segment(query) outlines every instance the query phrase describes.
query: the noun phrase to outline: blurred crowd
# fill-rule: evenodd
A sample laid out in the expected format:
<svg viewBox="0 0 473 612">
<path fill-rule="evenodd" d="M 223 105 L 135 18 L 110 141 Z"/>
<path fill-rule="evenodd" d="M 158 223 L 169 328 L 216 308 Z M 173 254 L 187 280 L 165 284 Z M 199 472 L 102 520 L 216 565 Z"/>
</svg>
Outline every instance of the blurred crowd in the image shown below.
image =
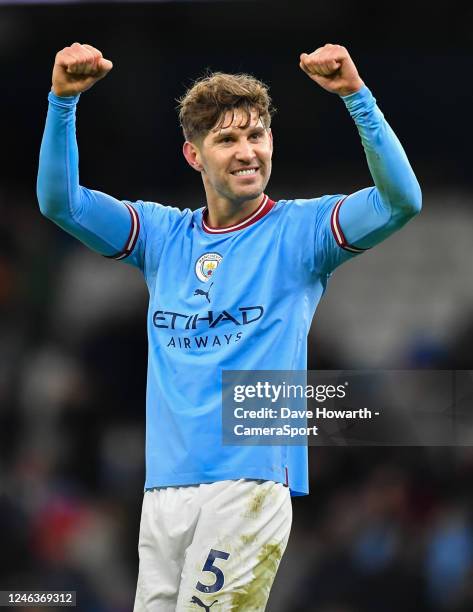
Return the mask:
<svg viewBox="0 0 473 612">
<path fill-rule="evenodd" d="M 144 476 L 144 413 L 147 352 L 145 322 L 148 293 L 138 271 L 95 255 L 40 216 L 33 193 L 16 194 L 17 207 L 6 209 L 0 229 L 0 461 L 1 589 L 77 590 L 78 609 L 85 612 L 126 612 L 132 609 L 138 562 L 137 543 Z M 276 580 L 268 609 L 272 612 L 368 612 L 466 612 L 473 609 L 473 448 L 354 448 L 311 448 L 311 496 L 294 500 L 294 519 L 291 539 Z M 459 332 L 442 345 L 423 341 L 417 347 L 405 346 L 403 362 L 398 351 L 392 367 L 472 368 L 470 350 L 473 329 L 466 318 Z M 310 367 L 325 368 L 356 367 L 356 363 L 316 322 L 310 345 Z M 365 301 L 376 309 L 376 296 L 367 296 L 363 287 Z M 360 353 L 360 362 L 370 366 L 369 353 Z"/>
<path fill-rule="evenodd" d="M 312 493 L 310 498 L 295 501 L 293 538 L 282 566 L 290 578 L 290 590 L 285 586 L 287 596 L 283 597 L 284 584 L 275 585 L 281 592 L 281 605 L 269 609 L 297 612 L 396 612 L 400 610 L 420 612 L 440 611 L 463 612 L 473 609 L 473 529 L 472 496 L 469 490 L 473 472 L 473 449 L 407 448 L 356 449 L 324 448 L 312 450 Z"/>
</svg>

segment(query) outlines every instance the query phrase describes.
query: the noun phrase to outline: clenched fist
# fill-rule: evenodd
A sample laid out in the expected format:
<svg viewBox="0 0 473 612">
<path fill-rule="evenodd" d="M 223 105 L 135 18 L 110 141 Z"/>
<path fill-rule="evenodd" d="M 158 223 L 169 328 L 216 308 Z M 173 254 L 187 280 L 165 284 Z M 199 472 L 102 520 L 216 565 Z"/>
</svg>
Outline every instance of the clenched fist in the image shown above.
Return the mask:
<svg viewBox="0 0 473 612">
<path fill-rule="evenodd" d="M 59 96 L 73 96 L 85 91 L 91 87 L 99 80 L 106 76 L 113 66 L 112 62 L 103 58 L 102 53 L 97 49 L 87 44 L 74 43 L 71 47 L 66 47 L 56 54 L 52 77 L 52 89 L 53 93 Z"/>
<path fill-rule="evenodd" d="M 364 84 L 358 73 L 354 63 L 345 47 L 338 45 L 326 44 L 309 54 L 303 52 L 300 56 L 300 68 L 314 81 L 329 92 L 344 96 L 358 91 Z"/>
</svg>

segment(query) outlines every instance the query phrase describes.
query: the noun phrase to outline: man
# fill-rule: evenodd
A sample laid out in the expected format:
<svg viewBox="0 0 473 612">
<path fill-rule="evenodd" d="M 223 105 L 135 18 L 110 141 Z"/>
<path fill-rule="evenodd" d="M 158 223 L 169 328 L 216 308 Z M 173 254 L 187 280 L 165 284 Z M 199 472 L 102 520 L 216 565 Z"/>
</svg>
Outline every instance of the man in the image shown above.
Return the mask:
<svg viewBox="0 0 473 612">
<path fill-rule="evenodd" d="M 273 149 L 270 99 L 265 85 L 249 75 L 213 74 L 195 83 L 180 101 L 180 118 L 185 138 L 183 153 L 189 165 L 201 174 L 208 206 L 193 212 L 146 202 L 123 202 L 79 185 L 75 111 L 79 95 L 112 70 L 112 65 L 95 47 L 75 43 L 56 54 L 48 116 L 39 160 L 38 197 L 42 213 L 102 255 L 125 261 L 142 269 L 150 294 L 148 322 L 149 362 L 147 393 L 146 479 L 139 541 L 140 565 L 134 612 L 204 609 L 221 610 L 263 610 L 289 535 L 291 519 L 290 495 L 308 494 L 306 446 L 223 446 L 221 439 L 221 370 L 303 370 L 306 366 L 306 340 L 311 320 L 332 271 L 346 260 L 380 242 L 419 212 L 421 205 L 420 188 L 402 148 L 343 46 L 328 44 L 300 57 L 300 68 L 323 89 L 341 96 L 359 131 L 375 186 L 351 194 L 324 196 L 313 199 L 272 201 L 264 192 L 270 176 Z"/>
</svg>

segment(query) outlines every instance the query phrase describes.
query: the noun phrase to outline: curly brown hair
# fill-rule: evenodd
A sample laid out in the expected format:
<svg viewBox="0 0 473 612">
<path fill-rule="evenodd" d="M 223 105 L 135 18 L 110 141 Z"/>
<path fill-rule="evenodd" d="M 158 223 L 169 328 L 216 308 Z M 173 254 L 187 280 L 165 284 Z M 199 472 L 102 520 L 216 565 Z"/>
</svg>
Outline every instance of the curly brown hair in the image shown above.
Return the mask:
<svg viewBox="0 0 473 612">
<path fill-rule="evenodd" d="M 239 127 L 246 128 L 250 123 L 252 110 L 256 111 L 265 128 L 269 128 L 272 116 L 276 112 L 268 92 L 268 86 L 261 81 L 249 74 L 230 74 L 219 72 L 211 72 L 196 81 L 178 101 L 179 119 L 186 140 L 193 142 L 203 139 L 212 128 L 222 129 L 225 116 L 228 111 L 242 110 L 246 115 L 246 122 Z"/>
</svg>

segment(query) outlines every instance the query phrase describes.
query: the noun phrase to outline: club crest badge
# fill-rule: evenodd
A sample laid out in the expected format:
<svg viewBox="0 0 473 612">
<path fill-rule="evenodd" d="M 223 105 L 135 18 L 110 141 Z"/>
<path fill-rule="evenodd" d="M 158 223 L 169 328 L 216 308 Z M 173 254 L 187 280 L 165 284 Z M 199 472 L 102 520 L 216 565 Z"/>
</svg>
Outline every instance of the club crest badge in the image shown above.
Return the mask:
<svg viewBox="0 0 473 612">
<path fill-rule="evenodd" d="M 220 254 L 213 252 L 203 254 L 197 261 L 195 265 L 195 271 L 196 275 L 201 282 L 208 282 L 212 277 L 223 258 Z"/>
</svg>

